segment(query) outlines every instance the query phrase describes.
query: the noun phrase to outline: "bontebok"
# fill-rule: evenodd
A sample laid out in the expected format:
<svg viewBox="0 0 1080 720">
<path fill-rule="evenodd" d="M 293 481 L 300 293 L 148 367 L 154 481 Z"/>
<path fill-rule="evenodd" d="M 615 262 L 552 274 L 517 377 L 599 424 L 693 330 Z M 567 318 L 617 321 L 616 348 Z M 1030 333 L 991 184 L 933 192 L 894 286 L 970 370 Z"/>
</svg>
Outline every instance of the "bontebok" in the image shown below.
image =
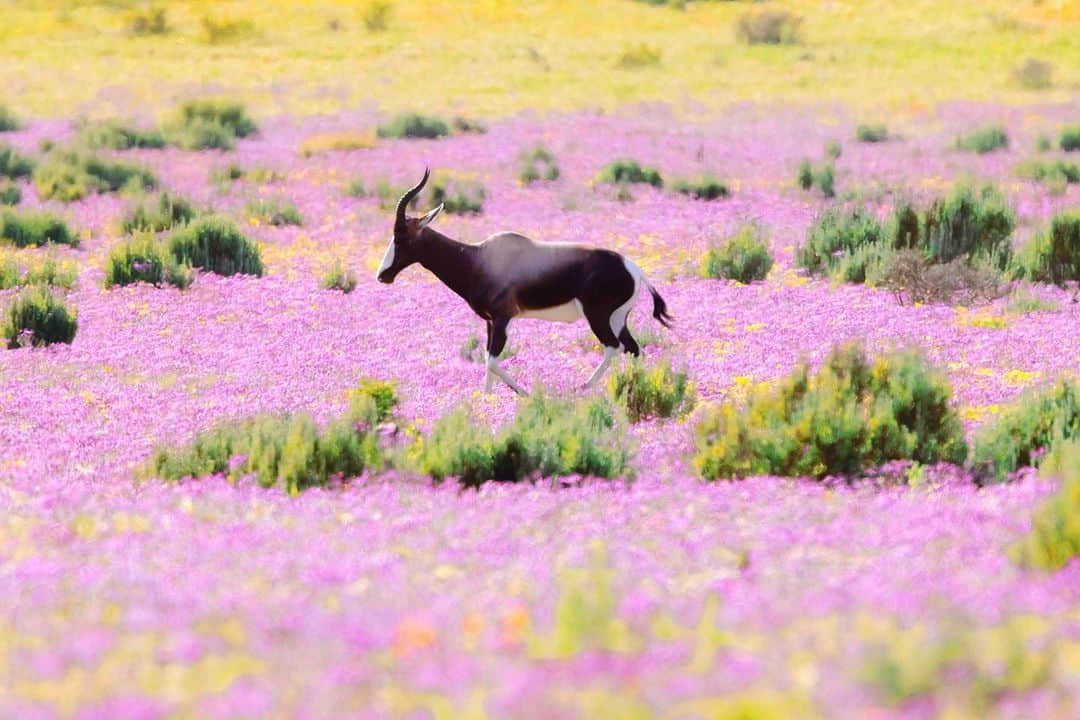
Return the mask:
<svg viewBox="0 0 1080 720">
<path fill-rule="evenodd" d="M 602 376 L 619 350 L 638 356 L 640 348 L 628 330 L 627 319 L 642 285 L 648 288 L 654 303 L 653 316 L 666 327 L 671 326 L 665 303 L 635 263 L 613 251 L 566 243 L 538 243 L 520 234 L 505 232 L 492 235 L 479 244 L 466 244 L 442 235 L 429 226 L 442 210 L 442 204 L 420 217 L 406 217 L 406 208 L 427 182 L 429 173 L 426 169 L 422 181 L 403 195 L 397 206 L 394 232 L 376 276 L 380 282 L 392 283 L 400 271 L 417 261 L 468 303 L 487 324 L 486 390 L 490 392 L 495 375 L 520 394 L 526 393 L 499 364 L 498 358 L 506 343 L 509 322 L 516 318 L 532 318 L 569 323 L 584 318 L 604 348 L 604 358 L 585 384 L 586 388 L 593 386 Z"/>
</svg>

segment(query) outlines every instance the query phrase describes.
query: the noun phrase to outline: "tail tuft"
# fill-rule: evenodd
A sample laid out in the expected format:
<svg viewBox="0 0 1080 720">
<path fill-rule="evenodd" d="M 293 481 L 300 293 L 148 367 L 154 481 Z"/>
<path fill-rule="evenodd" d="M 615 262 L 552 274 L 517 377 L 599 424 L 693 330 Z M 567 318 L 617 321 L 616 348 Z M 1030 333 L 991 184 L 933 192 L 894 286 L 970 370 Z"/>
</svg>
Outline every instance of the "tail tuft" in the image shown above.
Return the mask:
<svg viewBox="0 0 1080 720">
<path fill-rule="evenodd" d="M 671 328 L 674 320 L 668 313 L 666 303 L 656 290 L 649 284 L 648 289 L 653 299 L 654 305 L 653 317 L 662 325 L 667 328 Z"/>
</svg>

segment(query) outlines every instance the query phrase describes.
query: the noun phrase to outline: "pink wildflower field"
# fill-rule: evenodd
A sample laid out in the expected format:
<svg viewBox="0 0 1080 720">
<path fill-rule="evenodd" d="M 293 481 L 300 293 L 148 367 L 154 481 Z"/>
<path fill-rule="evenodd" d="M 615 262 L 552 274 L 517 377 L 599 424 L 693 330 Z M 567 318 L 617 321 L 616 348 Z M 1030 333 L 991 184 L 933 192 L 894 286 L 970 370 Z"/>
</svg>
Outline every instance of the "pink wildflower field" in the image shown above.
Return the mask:
<svg viewBox="0 0 1080 720">
<path fill-rule="evenodd" d="M 1080 308 L 1067 289 L 1032 285 L 1050 309 L 1021 313 L 1005 297 L 973 307 L 900 304 L 887 290 L 808 277 L 793 261 L 816 214 L 851 193 L 884 217 L 901 189 L 918 201 L 943 194 L 964 177 L 995 182 L 1017 214 L 1016 248 L 1080 198 L 1080 184 L 1056 194 L 1014 172 L 1040 136 L 1076 119 L 1076 107 L 948 103 L 893 123 L 886 143 L 855 143 L 856 116 L 837 107 L 761 103 L 697 117 L 659 105 L 634 105 L 611 113 L 521 114 L 490 122 L 486 132 L 432 140 L 379 140 L 365 149 L 303 153 L 312 137 L 371 129 L 381 117 L 359 111 L 312 117 L 268 116 L 231 151 L 133 150 L 110 154 L 150 167 L 165 188 L 230 218 L 263 251 L 264 277 L 199 274 L 187 290 L 138 284 L 105 290 L 103 267 L 129 199 L 98 194 L 68 205 L 40 200 L 32 183 L 20 179 L 21 210 L 44 207 L 66 217 L 83 242 L 47 251 L 78 264 L 78 284 L 63 295 L 79 317 L 74 342 L 0 353 L 0 718 L 806 718 L 1067 718 L 1080 716 L 1080 562 L 1053 572 L 1022 567 L 1010 554 L 1058 481 L 1024 469 L 1011 482 L 978 488 L 965 468 L 937 464 L 910 483 L 772 478 L 704 482 L 692 464 L 697 414 L 788 374 L 802 359 L 817 365 L 836 344 L 860 339 L 871 354 L 915 346 L 950 378 L 953 403 L 971 434 L 1023 393 L 1080 370 Z M 350 180 L 411 186 L 427 167 L 482 182 L 487 194 L 481 215 L 441 215 L 437 228 L 470 243 L 501 230 L 616 249 L 637 262 L 667 302 L 675 328 L 660 328 L 643 296 L 630 317 L 647 363 L 668 359 L 697 385 L 697 408 L 682 419 L 650 419 L 630 426 L 632 479 L 561 478 L 467 489 L 398 469 L 292 495 L 244 479 L 136 480 L 138 468 L 162 445 L 180 446 L 213 424 L 266 412 L 308 411 L 319 423 L 341 415 L 361 377 L 396 382 L 401 420 L 421 435 L 462 403 L 494 428 L 511 420 L 518 400 L 504 385 L 483 393 L 484 368 L 463 350 L 484 325 L 460 299 L 417 265 L 386 286 L 373 278 L 392 232 L 394 210 L 344 192 Z M 521 383 L 574 394 L 602 356 L 587 326 L 516 320 L 504 366 Z M 747 222 L 760 227 L 776 262 L 765 280 L 747 285 L 700 276 L 702 254 Z M 707 202 L 638 184 L 629 201 L 596 177 L 617 158 L 632 158 L 672 179 L 711 173 L 729 183 L 731 197 Z M 793 184 L 801 159 L 819 161 L 829 140 L 840 142 L 834 201 Z M 31 155 L 45 137 L 61 143 L 75 132 L 66 120 L 32 120 L 0 139 Z M 1009 128 L 1010 148 L 983 155 L 956 151 L 955 136 L 989 122 Z M 559 180 L 521 185 L 519 156 L 541 142 L 559 159 Z M 277 227 L 248 216 L 245 206 L 258 197 L 292 201 L 304 224 Z M 322 275 L 336 260 L 357 274 L 358 286 L 349 294 L 322 288 Z M 278 178 L 212 183 L 211 173 L 230 164 L 273 171 Z M 4 290 L 0 308 L 20 291 Z"/>
</svg>

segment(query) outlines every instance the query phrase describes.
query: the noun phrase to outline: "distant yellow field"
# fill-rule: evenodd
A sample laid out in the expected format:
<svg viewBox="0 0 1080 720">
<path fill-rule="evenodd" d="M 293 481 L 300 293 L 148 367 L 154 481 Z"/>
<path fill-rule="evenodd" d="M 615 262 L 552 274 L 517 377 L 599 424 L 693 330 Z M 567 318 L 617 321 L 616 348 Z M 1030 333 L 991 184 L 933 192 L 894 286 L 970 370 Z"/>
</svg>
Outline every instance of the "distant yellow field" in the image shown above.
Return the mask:
<svg viewBox="0 0 1080 720">
<path fill-rule="evenodd" d="M 22 2 L 0 1 L 0 100 L 36 116 L 158 112 L 181 96 L 220 91 L 246 99 L 256 111 L 305 115 L 358 107 L 427 110 L 493 117 L 531 108 L 540 110 L 607 109 L 634 102 L 663 101 L 688 109 L 714 109 L 737 101 L 834 101 L 887 114 L 923 109 L 942 99 L 991 99 L 1009 102 L 1067 100 L 1080 94 L 1080 0 L 982 0 L 938 1 L 692 2 L 683 10 L 626 0 L 397 0 L 389 4 L 384 30 L 368 30 L 366 20 L 378 24 L 373 2 L 292 1 L 166 2 L 153 5 L 164 10 L 167 34 L 133 35 L 134 18 L 151 6 L 134 2 Z M 800 44 L 750 47 L 735 41 L 734 25 L 740 14 L 785 9 L 802 17 Z M 1051 64 L 1051 87 L 1025 90 L 1014 77 L 1015 68 L 1029 57 Z"/>
</svg>

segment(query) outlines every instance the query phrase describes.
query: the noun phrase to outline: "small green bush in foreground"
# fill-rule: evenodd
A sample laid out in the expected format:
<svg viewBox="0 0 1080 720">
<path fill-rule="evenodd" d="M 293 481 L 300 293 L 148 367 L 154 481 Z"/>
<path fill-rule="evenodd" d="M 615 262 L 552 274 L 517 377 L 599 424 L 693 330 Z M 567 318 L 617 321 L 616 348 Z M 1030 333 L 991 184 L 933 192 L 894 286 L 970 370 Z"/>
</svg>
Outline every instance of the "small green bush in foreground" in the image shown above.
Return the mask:
<svg viewBox="0 0 1080 720">
<path fill-rule="evenodd" d="M 0 144 L 0 176 L 9 178 L 13 180 L 22 177 L 26 177 L 30 176 L 34 168 L 34 162 L 30 159 L 20 153 L 12 146 L 5 144 Z"/>
<path fill-rule="evenodd" d="M 773 264 L 773 260 L 767 244 L 760 236 L 758 228 L 753 225 L 747 225 L 718 245 L 710 246 L 703 259 L 701 272 L 704 277 L 730 279 L 745 284 L 765 279 Z"/>
<path fill-rule="evenodd" d="M 178 264 L 195 267 L 221 275 L 243 274 L 261 276 L 264 270 L 260 252 L 257 246 L 245 236 L 229 221 L 216 216 L 204 216 L 173 232 L 167 240 L 167 249 Z"/>
<path fill-rule="evenodd" d="M 188 287 L 193 279 L 190 267 L 180 265 L 162 244 L 151 232 L 143 231 L 119 244 L 113 248 L 106 263 L 104 286 L 109 288 L 143 282 L 155 285 L 169 284 L 182 289 Z"/>
<path fill-rule="evenodd" d="M 963 151 L 984 154 L 1008 147 L 1009 143 L 1007 131 L 1001 126 L 989 126 L 958 137 L 956 141 L 956 147 Z"/>
<path fill-rule="evenodd" d="M 78 327 L 76 315 L 63 301 L 54 296 L 50 289 L 44 285 L 34 285 L 20 292 L 8 309 L 0 332 L 7 341 L 8 349 L 14 349 L 27 346 L 37 347 L 57 343 L 71 344 Z"/>
<path fill-rule="evenodd" d="M 681 417 L 692 409 L 696 400 L 695 384 L 688 380 L 686 371 L 673 371 L 669 360 L 663 360 L 650 369 L 640 358 L 628 359 L 623 368 L 612 371 L 607 380 L 608 390 L 614 402 L 624 408 L 631 423 L 652 417 Z"/>
<path fill-rule="evenodd" d="M 19 248 L 39 246 L 51 243 L 64 244 L 74 247 L 79 246 L 79 239 L 69 228 L 62 218 L 47 212 L 40 212 L 7 210 L 0 214 L 0 242 L 7 242 Z"/>
<path fill-rule="evenodd" d="M 125 235 L 140 230 L 155 232 L 161 232 L 189 222 L 195 217 L 195 210 L 191 203 L 183 197 L 165 192 L 148 202 L 145 200 L 134 207 L 121 222 L 121 230 Z"/>
<path fill-rule="evenodd" d="M 1014 550 L 1014 555 L 1025 565 L 1053 571 L 1061 569 L 1080 554 L 1080 441 L 1074 439 L 1056 445 L 1046 457 L 1040 469 L 1040 473 L 1060 477 L 1061 486 L 1034 515 L 1031 532 Z"/>
<path fill-rule="evenodd" d="M 20 259 L 21 254 L 8 250 L 0 250 L 0 290 L 5 290 L 21 286 L 44 285 L 69 289 L 76 285 L 78 273 L 77 265 L 73 261 L 59 260 L 53 252 L 43 257 L 28 256 L 24 273 Z"/>
<path fill-rule="evenodd" d="M 339 290 L 346 294 L 350 293 L 357 287 L 357 278 L 355 273 L 351 270 L 345 267 L 340 261 L 336 261 L 329 269 L 323 277 L 322 286 L 325 289 Z"/>
<path fill-rule="evenodd" d="M 1051 283 L 1064 288 L 1069 281 L 1080 281 L 1080 211 L 1059 213 L 1053 217 L 1048 228 L 1038 234 L 1019 252 L 1014 265 L 1014 275 L 1033 281 Z"/>
</svg>

